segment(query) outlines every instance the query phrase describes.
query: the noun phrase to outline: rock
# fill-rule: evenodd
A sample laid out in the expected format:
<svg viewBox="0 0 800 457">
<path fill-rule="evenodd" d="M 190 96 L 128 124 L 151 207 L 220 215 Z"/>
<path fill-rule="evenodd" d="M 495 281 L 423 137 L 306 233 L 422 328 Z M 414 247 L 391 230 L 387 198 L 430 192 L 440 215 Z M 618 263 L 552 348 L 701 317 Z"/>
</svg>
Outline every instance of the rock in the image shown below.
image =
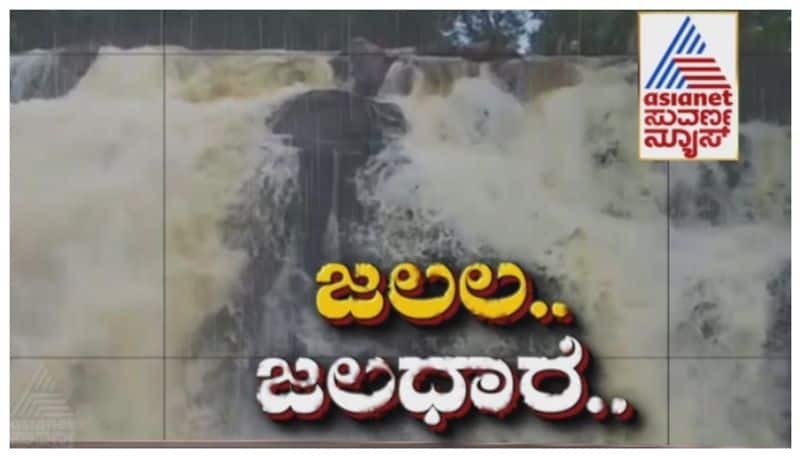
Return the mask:
<svg viewBox="0 0 800 457">
<path fill-rule="evenodd" d="M 499 41 L 495 40 L 485 40 L 472 43 L 462 46 L 455 46 L 449 43 L 443 42 L 437 42 L 424 45 L 417 49 L 417 55 L 426 56 L 459 57 L 472 62 L 495 62 L 499 60 L 503 60 L 521 58 L 521 55 L 513 49 L 509 49 Z"/>
<path fill-rule="evenodd" d="M 491 65 L 492 71 L 502 89 L 506 90 L 522 101 L 527 101 L 545 92 L 567 86 L 577 85 L 581 80 L 577 66 L 563 58 L 533 58 L 529 59 L 515 59 L 503 61 Z"/>
<path fill-rule="evenodd" d="M 301 186 L 302 214 L 301 230 L 305 231 L 302 242 L 305 270 L 313 274 L 323 260 L 324 236 L 332 215 L 340 227 L 360 219 L 361 209 L 356 197 L 354 175 L 371 155 L 381 150 L 390 136 L 401 133 L 406 128 L 402 112 L 392 104 L 382 103 L 341 90 L 318 90 L 304 93 L 286 102 L 268 122 L 274 133 L 288 135 L 292 145 L 299 149 L 299 181 Z M 346 238 L 343 233 L 338 233 L 340 251 L 346 251 Z"/>
<path fill-rule="evenodd" d="M 332 59 L 330 63 L 338 80 L 347 84 L 354 93 L 365 96 L 373 96 L 377 94 L 389 69 L 396 58 L 390 55 L 380 47 L 361 37 L 357 37 L 350 41 L 348 48 Z"/>
<path fill-rule="evenodd" d="M 517 59 L 521 57 L 519 53 L 506 47 L 500 43 L 494 40 L 489 40 L 472 43 L 459 49 L 456 54 L 467 60 L 478 62 L 496 62 L 500 60 Z"/>
<path fill-rule="evenodd" d="M 379 92 L 380 95 L 408 95 L 412 92 L 447 95 L 451 92 L 456 81 L 463 78 L 470 78 L 479 76 L 480 70 L 480 64 L 456 57 L 431 57 L 408 56 L 397 59 L 387 73 L 384 83 Z"/>
<path fill-rule="evenodd" d="M 783 356 L 789 354 L 791 343 L 791 285 L 790 262 L 786 259 L 778 270 L 772 274 L 766 286 L 770 298 L 769 307 L 769 327 L 767 331 L 767 340 L 764 345 L 764 351 L 767 356 Z"/>
<path fill-rule="evenodd" d="M 413 90 L 415 75 L 415 65 L 408 59 L 398 59 L 393 63 L 389 69 L 382 85 L 379 91 L 379 95 L 409 95 Z"/>
<path fill-rule="evenodd" d="M 47 51 L 34 51 L 23 54 L 12 55 L 10 62 L 10 77 L 11 81 L 10 96 L 12 103 L 38 98 L 47 99 L 59 97 L 70 91 L 86 73 L 97 57 L 97 46 L 71 46 L 64 48 Z"/>
</svg>

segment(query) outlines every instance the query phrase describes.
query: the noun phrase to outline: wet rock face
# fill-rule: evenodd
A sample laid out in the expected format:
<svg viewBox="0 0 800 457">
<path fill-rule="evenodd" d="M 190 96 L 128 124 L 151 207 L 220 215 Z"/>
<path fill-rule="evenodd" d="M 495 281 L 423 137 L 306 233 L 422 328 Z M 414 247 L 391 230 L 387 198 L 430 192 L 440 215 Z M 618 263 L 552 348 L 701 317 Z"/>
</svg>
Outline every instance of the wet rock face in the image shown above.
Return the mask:
<svg viewBox="0 0 800 457">
<path fill-rule="evenodd" d="M 398 57 L 390 68 L 379 91 L 379 95 L 401 95 L 406 96 L 416 91 L 421 94 L 430 94 L 447 95 L 451 92 L 456 81 L 462 79 L 479 77 L 481 64 L 459 58 L 424 57 L 414 55 Z"/>
<path fill-rule="evenodd" d="M 577 84 L 581 80 L 577 66 L 563 58 L 556 59 L 542 58 L 540 59 L 514 59 L 498 62 L 492 65 L 492 71 L 502 89 L 512 94 L 519 100 L 524 102 L 532 99 L 536 96 L 545 92 L 563 87 Z"/>
<path fill-rule="evenodd" d="M 257 354 L 271 348 L 294 348 L 301 353 L 296 341 L 275 340 L 277 332 L 264 331 L 271 326 L 266 320 L 266 297 L 270 295 L 286 322 L 277 325 L 287 329 L 297 325 L 299 309 L 285 305 L 313 301 L 310 285 L 319 266 L 333 258 L 344 260 L 363 260 L 362 254 L 350 241 L 347 228 L 364 221 L 364 210 L 356 195 L 355 177 L 358 170 L 393 137 L 405 131 L 406 124 L 400 109 L 392 104 L 382 103 L 341 90 L 317 90 L 303 93 L 286 101 L 266 121 L 266 127 L 295 149 L 281 159 L 290 161 L 291 183 L 277 181 L 265 170 L 258 168 L 250 179 L 244 183 L 237 201 L 232 203 L 222 224 L 224 241 L 230 248 L 247 252 L 247 260 L 227 305 L 217 314 L 210 316 L 198 332 L 191 346 L 192 353 L 228 353 L 247 350 Z M 282 167 L 281 163 L 272 160 L 265 167 Z"/>
<path fill-rule="evenodd" d="M 464 47 L 424 48 L 413 50 L 386 50 L 362 37 L 353 38 L 347 49 L 329 61 L 335 76 L 343 88 L 362 96 L 389 95 L 409 95 L 414 89 L 416 71 L 421 75 L 422 82 L 431 93 L 447 93 L 456 79 L 480 77 L 482 67 L 487 66 L 497 86 L 524 102 L 544 92 L 566 86 L 577 84 L 581 79 L 575 63 L 562 58 L 525 58 L 514 51 L 498 47 L 494 42 L 477 42 Z"/>
<path fill-rule="evenodd" d="M 273 133 L 291 135 L 292 144 L 304 149 L 313 144 L 328 142 L 343 143 L 351 147 L 382 141 L 386 133 L 390 135 L 400 133 L 405 129 L 405 123 L 401 111 L 394 104 L 378 102 L 365 97 L 340 90 L 313 90 L 297 96 L 285 102 L 278 111 L 267 120 L 267 124 L 272 128 Z"/>
<path fill-rule="evenodd" d="M 765 155 L 765 148 L 770 146 L 762 137 L 740 134 L 740 160 L 729 162 L 711 162 L 690 164 L 673 164 L 671 168 L 670 215 L 672 224 L 677 227 L 700 225 L 716 227 L 739 224 L 760 224 L 769 221 L 781 224 L 788 224 L 790 216 L 790 199 L 789 184 L 784 169 L 788 164 L 788 155 Z M 789 132 L 775 130 L 771 141 L 777 141 Z"/>
<path fill-rule="evenodd" d="M 357 94 L 365 96 L 373 96 L 377 94 L 389 69 L 396 58 L 389 55 L 380 47 L 361 37 L 357 37 L 352 40 L 349 46 L 330 62 L 337 79 L 348 82 L 351 86 L 352 91 Z"/>
<path fill-rule="evenodd" d="M 578 84 L 580 80 L 578 65 L 566 59 L 545 57 L 531 58 L 507 57 L 484 61 L 463 55 L 449 56 L 430 56 L 410 55 L 396 58 L 386 73 L 379 94 L 384 95 L 408 95 L 416 89 L 414 85 L 421 84 L 423 93 L 448 94 L 457 80 L 468 78 L 477 78 L 484 74 L 490 74 L 493 83 L 503 91 L 509 93 L 522 103 L 527 102 L 544 93 L 561 88 Z"/>
<path fill-rule="evenodd" d="M 11 56 L 10 67 L 11 88 L 10 92 L 11 102 L 15 103 L 30 99 L 47 99 L 56 98 L 66 94 L 79 82 L 97 57 L 97 46 L 75 46 L 39 53 L 30 53 Z"/>
<path fill-rule="evenodd" d="M 789 261 L 787 260 L 775 274 L 770 279 L 766 286 L 770 299 L 769 307 L 770 313 L 770 322 L 768 332 L 767 340 L 764 345 L 764 350 L 768 355 L 775 354 L 788 354 L 791 344 L 791 314 L 790 310 L 791 302 L 791 295 L 790 284 L 791 278 Z"/>
<path fill-rule="evenodd" d="M 430 43 L 426 43 L 416 49 L 416 54 L 423 56 L 435 56 L 458 57 L 475 62 L 484 62 L 495 61 L 506 59 L 512 59 L 522 57 L 517 51 L 508 48 L 503 42 L 496 40 L 483 40 L 459 46 L 455 46 L 445 41 L 438 41 Z"/>
<path fill-rule="evenodd" d="M 354 178 L 356 172 L 372 154 L 376 153 L 384 147 L 386 137 L 402 132 L 405 127 L 403 116 L 399 109 L 392 104 L 382 103 L 343 91 L 330 90 L 308 92 L 287 101 L 269 122 L 274 134 L 287 134 L 292 145 L 298 148 L 300 196 L 302 211 L 299 223 L 304 234 L 302 243 L 305 268 L 310 275 L 314 273 L 322 260 L 325 234 L 332 215 L 340 226 L 361 220 L 362 209 L 357 200 Z M 345 235 L 339 233 L 337 242 L 343 255 L 348 254 Z"/>
<path fill-rule="evenodd" d="M 354 178 L 357 171 L 395 135 L 402 133 L 407 128 L 403 115 L 395 105 L 383 103 L 342 90 L 318 90 L 304 93 L 288 100 L 265 122 L 275 135 L 285 136 L 284 141 L 296 148 L 297 170 L 297 186 L 287 207 L 269 207 L 267 219 L 280 219 L 281 223 L 273 225 L 259 217 L 259 205 L 274 205 L 277 184 L 269 182 L 268 175 L 256 174 L 253 178 L 257 185 L 245 186 L 241 198 L 245 203 L 233 206 L 225 224 L 227 241 L 247 251 L 248 258 L 236 287 L 232 290 L 230 304 L 208 318 L 198 331 L 190 349 L 195 353 L 226 354 L 244 352 L 260 354 L 270 351 L 299 356 L 307 352 L 296 333 L 285 330 L 299 328 L 309 309 L 294 305 L 313 301 L 313 291 L 308 282 L 322 263 L 330 260 L 328 254 L 331 242 L 329 228 L 334 227 L 333 244 L 338 245 L 337 260 L 361 260 L 357 246 L 349 246 L 346 228 L 363 220 L 363 210 L 357 198 Z M 238 368 L 224 364 L 206 369 L 214 373 L 215 382 L 192 394 L 191 402 L 210 404 L 215 389 L 240 393 L 224 400 L 216 400 L 215 411 L 246 410 L 254 413 L 251 393 L 256 390 L 256 378 L 252 376 L 257 360 L 243 360 Z M 238 425 L 243 427 L 262 423 L 254 417 Z"/>
<path fill-rule="evenodd" d="M 412 92 L 414 83 L 415 67 L 413 63 L 408 59 L 398 59 L 393 63 L 388 71 L 379 91 L 380 95 L 400 95 L 407 96 Z"/>
</svg>

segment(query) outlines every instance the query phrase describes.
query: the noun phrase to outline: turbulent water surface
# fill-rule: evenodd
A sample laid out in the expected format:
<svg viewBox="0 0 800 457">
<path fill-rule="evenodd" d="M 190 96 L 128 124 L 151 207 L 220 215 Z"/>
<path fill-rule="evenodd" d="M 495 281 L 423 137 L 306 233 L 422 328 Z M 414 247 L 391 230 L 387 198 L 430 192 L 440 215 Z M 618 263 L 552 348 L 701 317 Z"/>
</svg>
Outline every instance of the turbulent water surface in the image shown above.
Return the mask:
<svg viewBox="0 0 800 457">
<path fill-rule="evenodd" d="M 52 372 L 82 419 L 78 438 L 90 439 L 136 429 L 147 439 L 154 427 L 139 419 L 160 396 L 162 350 L 171 358 L 167 363 L 167 436 L 175 438 L 242 438 L 412 441 L 634 443 L 665 444 L 667 391 L 670 387 L 672 440 L 679 443 L 776 445 L 788 441 L 788 363 L 776 357 L 788 355 L 789 201 L 789 128 L 753 120 L 743 125 L 740 162 L 666 165 L 639 161 L 636 140 L 637 106 L 634 63 L 604 59 L 533 59 L 497 65 L 456 59 L 407 56 L 393 64 L 377 95 L 335 101 L 347 83 L 337 78 L 325 54 L 290 52 L 199 53 L 178 49 L 102 49 L 90 59 L 34 52 L 12 57 L 11 120 L 12 354 L 143 357 L 139 367 L 76 361 Z M 636 404 L 641 419 L 630 427 L 593 423 L 551 424 L 520 412 L 506 422 L 482 416 L 452 424 L 453 432 L 438 438 L 416 421 L 399 413 L 378 424 L 359 424 L 338 416 L 324 426 L 280 426 L 263 419 L 255 401 L 254 356 L 313 356 L 324 362 L 341 355 L 490 355 L 512 359 L 518 355 L 552 354 L 556 338 L 567 330 L 585 342 L 594 355 L 593 387 L 604 394 L 623 396 Z M 575 329 L 546 329 L 528 322 L 506 329 L 487 326 L 465 315 L 441 329 L 418 329 L 396 318 L 380 329 L 334 329 L 315 313 L 311 270 L 316 261 L 372 260 L 385 269 L 404 259 L 425 263 L 444 260 L 458 268 L 478 260 L 514 260 L 531 272 L 539 297 L 567 301 L 579 320 Z M 125 394 L 133 411 L 124 418 L 96 398 L 113 397 L 121 379 L 128 379 Z"/>
</svg>

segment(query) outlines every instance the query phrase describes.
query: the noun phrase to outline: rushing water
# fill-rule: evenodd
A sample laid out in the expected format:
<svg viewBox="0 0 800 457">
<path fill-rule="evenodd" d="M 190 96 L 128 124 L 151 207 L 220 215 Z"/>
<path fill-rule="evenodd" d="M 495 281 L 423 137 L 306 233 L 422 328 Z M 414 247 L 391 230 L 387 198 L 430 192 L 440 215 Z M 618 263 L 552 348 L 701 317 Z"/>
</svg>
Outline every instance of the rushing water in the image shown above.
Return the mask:
<svg viewBox="0 0 800 457">
<path fill-rule="evenodd" d="M 354 202 L 365 216 L 351 220 L 335 203 L 323 229 L 326 259 L 353 256 L 374 260 L 385 268 L 403 259 L 425 262 L 446 259 L 459 267 L 480 259 L 517 260 L 533 274 L 539 296 L 568 302 L 580 322 L 576 332 L 597 357 L 599 385 L 610 394 L 624 394 L 635 403 L 646 421 L 631 429 L 581 423 L 579 442 L 664 443 L 667 331 L 672 356 L 784 355 L 788 352 L 789 134 L 786 127 L 752 121 L 742 126 L 742 162 L 671 165 L 647 163 L 637 160 L 635 64 L 598 59 L 534 60 L 524 64 L 511 83 L 488 64 L 410 56 L 391 67 L 377 99 L 398 106 L 406 125 L 403 133 L 394 132 L 356 168 L 331 172 L 334 190 L 353 184 Z M 338 86 L 325 54 L 280 52 L 213 55 L 170 49 L 164 60 L 159 48 L 124 51 L 103 48 L 83 75 L 70 69 L 70 84 L 59 74 L 68 59 L 34 52 L 12 58 L 11 122 L 12 186 L 12 353 L 162 356 L 162 293 L 166 301 L 167 355 L 273 354 L 279 356 L 397 355 L 406 353 L 514 356 L 546 352 L 559 330 L 497 329 L 463 318 L 445 329 L 419 330 L 399 321 L 377 332 L 331 329 L 314 311 L 299 233 L 313 229 L 292 216 L 317 198 L 300 179 L 296 146 L 264 125 L 294 95 Z M 212 359 L 172 363 L 167 377 L 176 393 L 168 398 L 170 428 L 176 436 L 344 439 L 429 440 L 434 438 L 410 418 L 399 418 L 393 428 L 337 422 L 334 427 L 291 430 L 270 424 L 257 413 L 249 361 Z M 692 406 L 690 382 L 722 389 L 733 375 L 724 369 L 692 370 L 678 383 L 676 407 L 693 411 L 688 423 L 710 413 L 730 418 L 699 432 L 741 438 L 739 415 L 769 424 L 744 442 L 769 444 L 788 435 L 787 423 L 773 417 L 788 412 L 788 370 L 759 360 L 733 370 L 740 385 L 761 390 L 731 407 L 709 403 L 700 415 Z M 576 442 L 574 431 L 525 417 L 510 426 L 489 418 L 471 421 L 457 437 L 467 441 Z M 113 390 L 101 371 L 94 374 L 96 391 Z M 80 377 L 59 379 L 63 386 L 79 385 Z M 64 89 L 50 90 L 56 79 Z"/>
</svg>

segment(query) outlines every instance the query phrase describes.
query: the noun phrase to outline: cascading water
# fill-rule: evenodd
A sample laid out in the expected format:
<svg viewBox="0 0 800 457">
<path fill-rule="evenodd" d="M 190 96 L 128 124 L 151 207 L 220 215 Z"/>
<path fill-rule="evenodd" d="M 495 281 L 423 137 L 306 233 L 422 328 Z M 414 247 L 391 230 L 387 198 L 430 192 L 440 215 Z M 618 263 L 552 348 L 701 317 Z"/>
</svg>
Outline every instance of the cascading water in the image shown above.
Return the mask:
<svg viewBox="0 0 800 457">
<path fill-rule="evenodd" d="M 59 91 L 41 89 L 65 60 L 24 54 L 12 59 L 12 161 L 12 352 L 23 354 L 58 348 L 67 355 L 107 349 L 111 354 L 161 357 L 162 281 L 166 288 L 167 355 L 214 356 L 204 360 L 171 362 L 167 378 L 177 393 L 167 398 L 171 437 L 354 440 L 438 440 L 409 418 L 391 419 L 390 424 L 361 426 L 342 417 L 326 428 L 281 427 L 264 419 L 256 408 L 252 359 L 223 359 L 220 355 L 340 356 L 432 354 L 513 356 L 548 352 L 564 330 L 520 325 L 499 331 L 462 315 L 450 326 L 431 332 L 394 319 L 382 329 L 332 329 L 315 313 L 311 264 L 342 259 L 373 261 L 384 269 L 400 261 L 446 261 L 458 268 L 477 260 L 515 260 L 532 273 L 539 297 L 569 302 L 579 320 L 577 331 L 595 356 L 603 390 L 625 394 L 647 418 L 644 426 L 627 429 L 578 422 L 581 442 L 626 442 L 658 444 L 664 441 L 667 335 L 670 328 L 672 355 L 768 354 L 786 349 L 788 302 L 789 137 L 787 128 L 753 121 L 742 126 L 742 162 L 670 165 L 668 186 L 666 165 L 641 162 L 637 159 L 635 65 L 627 61 L 538 59 L 504 66 L 409 56 L 393 64 L 377 97 L 341 97 L 327 55 L 298 52 L 207 54 L 169 48 L 164 60 L 159 48 L 124 51 L 103 48 L 84 74 Z M 473 442 L 574 442 L 575 430 L 525 417 L 525 432 L 488 417 L 456 426 L 450 437 Z M 785 422 L 769 419 L 774 408 L 787 408 L 783 391 L 775 391 L 768 406 L 743 398 L 740 411 L 772 425 L 748 440 L 760 444 L 788 434 Z M 738 381 L 764 385 L 765 393 L 788 378 L 788 371 L 741 369 Z M 703 382 L 725 385 L 727 373 L 706 375 Z M 59 323 L 46 333 L 36 330 L 41 319 Z M 103 325 L 82 321 L 88 309 Z M 96 373 L 98 391 L 104 388 L 102 371 Z M 158 328 L 150 339 L 139 329 Z M 668 268 L 670 305 L 667 316 Z"/>
</svg>

